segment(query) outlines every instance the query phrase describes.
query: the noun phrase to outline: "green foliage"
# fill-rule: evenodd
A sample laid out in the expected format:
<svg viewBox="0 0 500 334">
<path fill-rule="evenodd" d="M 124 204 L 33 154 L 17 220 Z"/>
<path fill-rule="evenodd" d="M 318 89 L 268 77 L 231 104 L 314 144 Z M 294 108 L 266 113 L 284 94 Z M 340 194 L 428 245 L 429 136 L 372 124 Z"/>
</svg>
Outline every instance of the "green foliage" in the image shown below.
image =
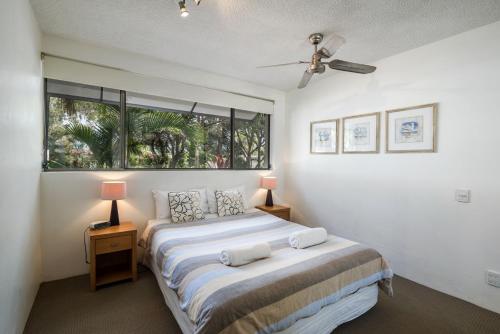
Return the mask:
<svg viewBox="0 0 500 334">
<path fill-rule="evenodd" d="M 97 163 L 98 168 L 111 168 L 116 166 L 119 156 L 119 135 L 117 130 L 119 123 L 119 111 L 114 107 L 106 105 L 99 105 L 97 108 L 101 111 L 102 115 L 98 119 L 98 121 L 92 121 L 87 124 L 71 121 L 66 127 L 66 135 L 71 136 L 76 141 L 87 145 Z"/>
<path fill-rule="evenodd" d="M 132 168 L 230 168 L 231 139 L 230 118 L 210 115 L 169 112 L 137 107 L 127 107 L 127 150 L 128 166 Z M 49 168 L 118 168 L 120 159 L 120 114 L 118 105 L 113 105 L 55 97 L 49 97 Z M 252 119 L 235 119 L 235 157 L 234 164 L 236 168 L 264 168 L 267 164 L 267 115 L 259 114 Z"/>
<path fill-rule="evenodd" d="M 129 117 L 128 140 L 129 166 L 141 168 L 185 168 L 189 144 L 192 143 L 196 144 L 199 138 L 201 129 L 199 125 L 193 122 L 193 116 L 184 114 L 169 112 L 162 112 L 154 110 L 133 107 L 127 109 Z"/>
<path fill-rule="evenodd" d="M 85 101 L 79 101 L 63 98 L 51 97 L 49 101 L 49 108 L 50 112 L 48 133 L 49 137 L 48 145 L 49 151 L 49 168 L 111 168 L 119 166 L 119 106 Z"/>
<path fill-rule="evenodd" d="M 256 114 L 254 118 L 249 120 L 239 118 L 235 118 L 235 159 L 234 164 L 235 168 L 265 168 L 267 165 L 267 159 L 268 159 L 266 150 L 267 146 L 268 116 L 264 114 Z"/>
</svg>

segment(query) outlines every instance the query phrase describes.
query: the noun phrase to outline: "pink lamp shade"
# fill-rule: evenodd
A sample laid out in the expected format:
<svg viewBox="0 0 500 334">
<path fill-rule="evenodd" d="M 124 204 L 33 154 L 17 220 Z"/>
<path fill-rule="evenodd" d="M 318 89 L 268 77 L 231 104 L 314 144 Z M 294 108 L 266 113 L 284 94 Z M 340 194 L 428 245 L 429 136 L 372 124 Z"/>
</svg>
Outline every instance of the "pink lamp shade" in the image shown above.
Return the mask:
<svg viewBox="0 0 500 334">
<path fill-rule="evenodd" d="M 277 178 L 272 176 L 266 176 L 261 178 L 261 188 L 268 189 L 272 190 L 276 188 L 277 184 Z"/>
<path fill-rule="evenodd" d="M 127 193 L 126 182 L 122 181 L 103 181 L 101 185 L 101 199 L 106 200 L 120 200 L 126 198 Z"/>
</svg>

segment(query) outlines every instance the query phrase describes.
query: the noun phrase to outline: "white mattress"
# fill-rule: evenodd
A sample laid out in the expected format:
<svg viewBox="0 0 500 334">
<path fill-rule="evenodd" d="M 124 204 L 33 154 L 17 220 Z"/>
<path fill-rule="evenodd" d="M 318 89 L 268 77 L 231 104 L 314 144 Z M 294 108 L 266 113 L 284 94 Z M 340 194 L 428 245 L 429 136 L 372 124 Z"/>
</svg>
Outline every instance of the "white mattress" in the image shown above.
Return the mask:
<svg viewBox="0 0 500 334">
<path fill-rule="evenodd" d="M 282 334 L 308 333 L 321 334 L 329 334 L 337 327 L 342 324 L 358 317 L 366 312 L 376 304 L 378 299 L 378 289 L 377 284 L 373 284 L 365 287 L 333 304 L 326 306 L 319 312 L 312 317 L 304 318 L 298 321 L 293 325 L 285 330 L 277 333 Z M 179 301 L 175 292 L 168 287 L 157 266 L 148 264 L 155 276 L 157 280 L 167 305 L 172 312 L 179 326 L 184 334 L 192 334 L 194 331 L 194 325 L 189 319 L 186 313 L 180 309 Z"/>
</svg>

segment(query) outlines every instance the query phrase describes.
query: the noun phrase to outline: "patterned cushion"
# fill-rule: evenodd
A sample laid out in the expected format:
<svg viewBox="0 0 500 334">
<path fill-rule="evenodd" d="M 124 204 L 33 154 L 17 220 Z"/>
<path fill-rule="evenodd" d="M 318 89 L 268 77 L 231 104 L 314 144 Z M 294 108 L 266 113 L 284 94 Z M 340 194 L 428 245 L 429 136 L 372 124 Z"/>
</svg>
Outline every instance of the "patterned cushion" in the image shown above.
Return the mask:
<svg viewBox="0 0 500 334">
<path fill-rule="evenodd" d="M 168 197 L 172 222 L 175 223 L 190 222 L 200 220 L 205 218 L 200 203 L 200 196 L 199 192 L 194 192 L 172 192 L 168 193 Z"/>
<path fill-rule="evenodd" d="M 240 192 L 228 191 L 215 191 L 215 195 L 217 203 L 217 212 L 219 216 L 228 216 L 242 214 L 244 213 L 244 206 L 242 194 Z"/>
</svg>

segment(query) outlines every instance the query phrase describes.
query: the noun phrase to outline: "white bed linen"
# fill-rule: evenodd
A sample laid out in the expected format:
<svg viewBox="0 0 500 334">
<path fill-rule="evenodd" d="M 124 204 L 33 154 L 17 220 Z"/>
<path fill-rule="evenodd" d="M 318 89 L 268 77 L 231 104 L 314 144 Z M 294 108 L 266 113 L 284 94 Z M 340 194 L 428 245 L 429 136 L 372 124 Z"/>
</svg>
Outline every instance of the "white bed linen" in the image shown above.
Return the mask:
<svg viewBox="0 0 500 334">
<path fill-rule="evenodd" d="M 172 224 L 172 222 L 170 218 L 167 218 L 163 219 L 152 219 L 147 221 L 147 223 L 146 227 L 141 236 L 141 238 L 139 242 L 140 245 L 144 245 L 148 237 L 152 227 L 161 224 Z M 217 218 L 219 214 L 215 213 L 206 213 L 205 215 L 205 219 Z M 258 211 L 258 209 L 252 208 L 244 211 L 246 212 L 244 213 L 249 213 Z"/>
<path fill-rule="evenodd" d="M 151 230 L 151 228 L 157 225 L 162 224 L 172 224 L 172 222 L 171 218 L 166 218 L 164 219 L 152 219 L 147 221 L 147 223 L 146 227 L 141 236 L 140 243 L 141 244 L 143 244 L 147 239 Z M 215 218 L 219 216 L 216 214 L 212 214 L 208 213 L 204 215 L 206 219 Z"/>
<path fill-rule="evenodd" d="M 328 334 L 343 323 L 350 321 L 360 316 L 369 310 L 377 303 L 378 297 L 378 288 L 376 283 L 363 288 L 354 293 L 340 300 L 336 303 L 326 306 L 313 316 L 299 320 L 295 324 L 283 331 L 277 332 L 279 334 L 313 334 Z M 182 311 L 179 304 L 179 300 L 176 293 L 168 287 L 165 279 L 159 271 L 158 266 L 147 263 L 153 272 L 157 280 L 167 305 L 172 312 L 183 334 L 192 334 L 194 331 L 194 325 L 189 319 L 186 313 Z"/>
</svg>

